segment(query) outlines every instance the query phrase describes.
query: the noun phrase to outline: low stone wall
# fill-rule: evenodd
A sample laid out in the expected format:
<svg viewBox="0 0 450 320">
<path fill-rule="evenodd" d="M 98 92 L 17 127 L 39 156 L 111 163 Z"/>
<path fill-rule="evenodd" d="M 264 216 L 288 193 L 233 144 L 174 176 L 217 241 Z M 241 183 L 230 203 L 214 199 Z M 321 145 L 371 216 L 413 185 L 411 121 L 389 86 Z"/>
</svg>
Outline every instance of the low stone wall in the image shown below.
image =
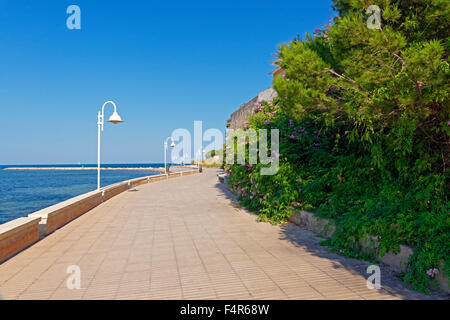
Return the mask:
<svg viewBox="0 0 450 320">
<path fill-rule="evenodd" d="M 30 245 L 39 240 L 39 225 L 40 217 L 22 217 L 0 225 L 0 263 L 1 263 Z"/>
<path fill-rule="evenodd" d="M 310 230 L 327 238 L 332 236 L 333 232 L 335 231 L 335 227 L 329 220 L 315 217 L 314 214 L 306 211 L 302 211 L 298 213 L 293 213 L 291 217 L 290 216 L 290 221 L 294 223 L 305 227 Z"/>
<path fill-rule="evenodd" d="M 168 177 L 171 178 L 179 177 L 194 174 L 200 172 L 197 170 L 191 170 L 189 171 L 182 171 L 169 173 Z"/>
<path fill-rule="evenodd" d="M 106 201 L 123 192 L 131 188 L 131 183 L 127 182 L 125 182 L 123 183 L 117 184 L 103 190 L 103 194 L 102 196 L 103 200 L 102 202 Z"/>
<path fill-rule="evenodd" d="M 377 252 L 379 244 L 376 237 L 369 237 L 361 243 L 363 250 L 373 253 L 377 256 L 377 260 L 390 266 L 395 270 L 401 272 L 406 270 L 409 257 L 413 254 L 413 248 L 404 245 L 400 245 L 400 252 L 396 254 L 391 252 L 387 252 L 382 256 L 377 255 Z M 294 212 L 293 213 L 289 220 L 294 223 L 303 226 L 312 231 L 326 238 L 331 237 L 336 228 L 330 220 L 318 217 L 316 217 L 313 213 L 305 211 Z M 449 281 L 444 275 L 442 271 L 436 278 L 436 279 L 440 286 L 440 291 L 450 294 Z M 439 269 L 443 270 L 443 266 Z"/>
<path fill-rule="evenodd" d="M 97 206 L 103 202 L 102 191 L 93 191 L 88 193 L 87 193 L 68 200 L 38 211 L 29 215 L 29 217 L 36 217 L 40 219 L 39 230 L 41 237 L 46 236 L 67 223 L 75 219 L 81 215 Z"/>
</svg>

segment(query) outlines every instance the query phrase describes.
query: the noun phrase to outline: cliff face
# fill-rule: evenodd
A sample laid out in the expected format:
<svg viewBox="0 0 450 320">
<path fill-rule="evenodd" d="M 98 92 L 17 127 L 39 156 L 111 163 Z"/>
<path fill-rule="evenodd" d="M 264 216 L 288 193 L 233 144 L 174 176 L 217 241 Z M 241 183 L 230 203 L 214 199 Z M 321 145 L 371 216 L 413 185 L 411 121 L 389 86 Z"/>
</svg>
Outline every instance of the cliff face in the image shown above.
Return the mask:
<svg viewBox="0 0 450 320">
<path fill-rule="evenodd" d="M 253 113 L 257 106 L 257 104 L 263 101 L 272 102 L 277 95 L 276 91 L 270 88 L 261 92 L 254 98 L 248 102 L 242 105 L 239 109 L 232 113 L 230 120 L 230 129 L 235 129 L 242 128 L 245 122 L 252 113 Z"/>
</svg>

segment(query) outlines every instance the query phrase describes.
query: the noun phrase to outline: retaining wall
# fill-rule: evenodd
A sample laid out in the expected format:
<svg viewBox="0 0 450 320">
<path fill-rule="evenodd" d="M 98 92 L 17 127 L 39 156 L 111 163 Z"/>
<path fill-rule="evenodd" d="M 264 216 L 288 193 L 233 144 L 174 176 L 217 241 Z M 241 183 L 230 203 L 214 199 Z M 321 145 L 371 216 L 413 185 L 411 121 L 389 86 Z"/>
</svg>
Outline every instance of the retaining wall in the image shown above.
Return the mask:
<svg viewBox="0 0 450 320">
<path fill-rule="evenodd" d="M 381 256 L 377 254 L 378 252 L 379 243 L 376 237 L 366 237 L 368 238 L 361 243 L 363 250 L 370 252 L 376 255 L 378 261 L 382 262 L 388 265 L 393 269 L 400 272 L 406 271 L 408 260 L 413 253 L 413 248 L 404 245 L 400 245 L 400 252 L 396 254 L 397 253 L 388 252 Z M 293 212 L 292 216 L 288 219 L 294 223 L 306 227 L 306 228 L 327 238 L 332 236 L 333 232 L 335 231 L 335 227 L 331 221 L 327 219 L 316 217 L 313 213 L 305 211 Z M 436 278 L 442 292 L 450 294 L 449 281 L 444 275 L 442 271 Z M 444 269 L 442 264 L 440 270 Z"/>
<path fill-rule="evenodd" d="M 39 240 L 39 225 L 40 217 L 22 217 L 0 225 L 0 263 L 1 263 L 30 245 Z"/>
</svg>

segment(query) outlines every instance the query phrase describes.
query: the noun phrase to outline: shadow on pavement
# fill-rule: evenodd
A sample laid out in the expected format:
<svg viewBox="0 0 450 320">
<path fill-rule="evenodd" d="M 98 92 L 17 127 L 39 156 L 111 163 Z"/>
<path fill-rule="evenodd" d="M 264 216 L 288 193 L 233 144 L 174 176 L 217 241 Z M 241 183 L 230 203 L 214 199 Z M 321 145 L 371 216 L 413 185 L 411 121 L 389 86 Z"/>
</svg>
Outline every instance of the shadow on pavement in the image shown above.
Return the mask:
<svg viewBox="0 0 450 320">
<path fill-rule="evenodd" d="M 286 222 L 279 225 L 279 240 L 286 240 L 310 254 L 322 258 L 328 259 L 332 264 L 333 269 L 339 269 L 344 268 L 353 274 L 357 274 L 362 276 L 366 279 L 371 275 L 366 272 L 368 266 L 375 264 L 379 266 L 381 271 L 381 284 L 383 292 L 394 297 L 401 297 L 407 299 L 448 299 L 439 294 L 435 294 L 428 296 L 412 290 L 408 289 L 400 279 L 394 276 L 391 269 L 386 265 L 360 260 L 345 257 L 333 252 L 326 247 L 319 244 L 323 239 L 306 229 L 293 223 Z M 249 211 L 240 205 L 236 197 L 224 183 L 219 182 L 214 186 L 220 190 L 224 197 L 230 201 L 230 203 L 234 208 L 243 210 L 248 214 L 256 214 Z"/>
</svg>

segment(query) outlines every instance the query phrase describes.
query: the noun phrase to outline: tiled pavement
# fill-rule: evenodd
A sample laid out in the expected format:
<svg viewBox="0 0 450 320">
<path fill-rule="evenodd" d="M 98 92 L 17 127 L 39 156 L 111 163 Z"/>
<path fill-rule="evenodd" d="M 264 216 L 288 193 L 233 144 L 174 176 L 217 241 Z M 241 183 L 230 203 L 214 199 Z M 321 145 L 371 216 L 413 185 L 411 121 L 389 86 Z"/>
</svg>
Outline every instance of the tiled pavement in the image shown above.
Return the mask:
<svg viewBox="0 0 450 320">
<path fill-rule="evenodd" d="M 266 223 L 257 223 L 255 217 L 234 204 L 229 195 L 217 181 L 215 169 L 207 169 L 203 173 L 144 185 L 115 197 L 70 223 L 4 263 L 0 267 L 0 294 L 6 299 L 406 299 L 420 299 L 429 297 L 404 289 L 400 281 L 383 270 L 381 281 L 382 290 L 369 290 L 366 285 L 365 269 L 370 263 L 344 258 L 328 252 L 310 232 L 291 224 L 276 226 Z M 66 269 L 72 265 L 80 266 L 81 273 L 81 289 L 68 290 L 66 282 L 69 276 Z"/>
</svg>

